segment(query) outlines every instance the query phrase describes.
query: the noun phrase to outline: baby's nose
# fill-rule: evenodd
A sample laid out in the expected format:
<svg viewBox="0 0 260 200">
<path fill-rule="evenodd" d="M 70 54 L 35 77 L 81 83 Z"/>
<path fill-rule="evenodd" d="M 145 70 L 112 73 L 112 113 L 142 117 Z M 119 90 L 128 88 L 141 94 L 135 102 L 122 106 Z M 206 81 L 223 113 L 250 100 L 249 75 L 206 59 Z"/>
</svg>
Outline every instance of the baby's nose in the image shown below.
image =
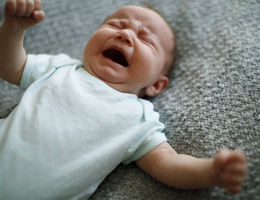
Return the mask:
<svg viewBox="0 0 260 200">
<path fill-rule="evenodd" d="M 116 39 L 120 40 L 126 43 L 127 43 L 128 46 L 133 46 L 133 41 L 130 35 L 129 31 L 125 30 L 122 30 L 116 34 Z"/>
</svg>

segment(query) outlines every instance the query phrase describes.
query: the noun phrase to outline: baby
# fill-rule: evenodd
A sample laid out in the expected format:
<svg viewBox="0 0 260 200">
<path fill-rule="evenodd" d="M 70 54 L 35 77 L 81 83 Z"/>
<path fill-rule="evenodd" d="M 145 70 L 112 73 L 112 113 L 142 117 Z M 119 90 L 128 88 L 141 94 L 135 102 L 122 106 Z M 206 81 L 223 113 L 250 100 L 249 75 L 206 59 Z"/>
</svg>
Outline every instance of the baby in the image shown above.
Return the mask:
<svg viewBox="0 0 260 200">
<path fill-rule="evenodd" d="M 121 8 L 108 17 L 87 42 L 84 52 L 83 61 L 73 59 L 64 54 L 56 55 L 27 55 L 23 46 L 23 41 L 26 29 L 37 24 L 43 20 L 45 15 L 41 8 L 41 0 L 8 0 L 5 6 L 5 19 L 0 29 L 0 77 L 5 80 L 18 85 L 25 90 L 24 94 L 19 104 L 6 119 L 0 120 L 0 199 L 75 199 L 88 198 L 109 173 L 121 163 L 127 164 L 133 161 L 143 170 L 159 181 L 170 186 L 182 189 L 197 189 L 218 186 L 222 187 L 233 193 L 240 192 L 247 168 L 246 160 L 243 153 L 229 150 L 222 150 L 213 158 L 197 158 L 177 153 L 168 143 L 163 131 L 164 125 L 160 123 L 158 113 L 154 111 L 151 103 L 140 97 L 159 95 L 167 86 L 169 81 L 166 75 L 172 63 L 175 46 L 173 33 L 170 27 L 158 13 L 150 9 L 137 6 L 126 6 Z"/>
</svg>

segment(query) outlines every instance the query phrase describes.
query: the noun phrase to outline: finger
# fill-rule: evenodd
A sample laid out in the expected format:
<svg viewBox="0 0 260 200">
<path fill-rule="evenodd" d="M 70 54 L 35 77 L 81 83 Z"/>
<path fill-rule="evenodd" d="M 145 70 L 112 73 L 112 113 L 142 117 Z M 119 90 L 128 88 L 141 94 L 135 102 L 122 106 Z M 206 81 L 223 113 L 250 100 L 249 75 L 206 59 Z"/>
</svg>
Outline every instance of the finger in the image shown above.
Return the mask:
<svg viewBox="0 0 260 200">
<path fill-rule="evenodd" d="M 221 184 L 222 182 L 223 186 L 234 185 L 241 185 L 243 183 L 244 177 L 242 176 L 238 176 L 231 174 L 225 173 L 220 176 Z"/>
<path fill-rule="evenodd" d="M 13 0 L 8 0 L 5 5 L 5 12 L 6 10 L 9 14 L 14 15 L 15 15 L 17 6 L 16 2 Z"/>
<path fill-rule="evenodd" d="M 27 0 L 26 5 L 26 11 L 25 15 L 26 17 L 30 17 L 32 15 L 34 8 L 34 0 Z"/>
<path fill-rule="evenodd" d="M 39 23 L 40 22 L 45 18 L 45 14 L 44 11 L 40 10 L 35 10 L 32 15 L 33 19 L 34 19 L 35 23 Z"/>
<path fill-rule="evenodd" d="M 224 167 L 227 167 L 233 164 L 246 164 L 246 160 L 245 156 L 242 152 L 234 151 L 225 150 L 221 152 L 222 158 L 222 163 Z"/>
<path fill-rule="evenodd" d="M 34 11 L 31 17 L 27 18 L 23 20 L 23 24 L 26 28 L 27 27 L 33 26 L 39 23 L 43 20 L 45 15 L 43 11 Z"/>
<path fill-rule="evenodd" d="M 40 0 L 34 0 L 35 8 L 35 10 L 40 10 L 42 7 L 42 1 Z"/>
<path fill-rule="evenodd" d="M 232 185 L 226 188 L 229 192 L 230 192 L 234 194 L 239 192 L 242 188 L 242 185 Z"/>
<path fill-rule="evenodd" d="M 224 188 L 225 188 L 225 189 L 234 194 L 238 192 L 242 189 L 243 185 L 241 184 L 231 184 L 227 185 L 228 184 L 220 186 Z"/>
<path fill-rule="evenodd" d="M 233 163 L 235 164 L 230 164 L 230 165 L 226 167 L 226 172 L 232 174 L 243 176 L 245 176 L 247 169 L 246 164 L 241 164 Z"/>
<path fill-rule="evenodd" d="M 246 159 L 244 153 L 240 151 L 234 151 L 233 153 L 232 151 L 232 156 L 230 158 L 229 162 L 235 162 L 246 163 Z"/>
<path fill-rule="evenodd" d="M 24 0 L 18 0 L 17 3 L 16 16 L 21 17 L 25 16 L 26 9 L 26 5 Z"/>
<path fill-rule="evenodd" d="M 226 149 L 224 149 L 220 151 L 216 156 L 214 162 L 214 164 L 218 170 L 221 170 L 224 166 L 225 168 L 225 166 L 229 159 L 230 153 L 230 151 Z"/>
</svg>

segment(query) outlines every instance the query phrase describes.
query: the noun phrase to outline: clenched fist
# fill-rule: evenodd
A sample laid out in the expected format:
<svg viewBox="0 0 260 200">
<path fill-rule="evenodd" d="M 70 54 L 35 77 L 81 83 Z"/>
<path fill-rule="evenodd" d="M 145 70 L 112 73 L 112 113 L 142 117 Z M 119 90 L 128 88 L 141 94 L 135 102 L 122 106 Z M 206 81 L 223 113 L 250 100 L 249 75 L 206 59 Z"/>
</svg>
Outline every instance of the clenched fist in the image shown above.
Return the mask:
<svg viewBox="0 0 260 200">
<path fill-rule="evenodd" d="M 10 30 L 17 31 L 23 31 L 27 28 L 35 25 L 42 21 L 45 17 L 45 13 L 41 10 L 42 4 L 41 0 L 8 0 L 5 5 L 5 19 L 4 23 L 6 28 Z"/>
<path fill-rule="evenodd" d="M 247 162 L 244 153 L 227 150 L 221 150 L 216 156 L 214 160 L 214 179 L 215 185 L 220 186 L 224 188 L 233 193 L 236 193 L 240 191 L 246 174 L 247 168 Z"/>
</svg>

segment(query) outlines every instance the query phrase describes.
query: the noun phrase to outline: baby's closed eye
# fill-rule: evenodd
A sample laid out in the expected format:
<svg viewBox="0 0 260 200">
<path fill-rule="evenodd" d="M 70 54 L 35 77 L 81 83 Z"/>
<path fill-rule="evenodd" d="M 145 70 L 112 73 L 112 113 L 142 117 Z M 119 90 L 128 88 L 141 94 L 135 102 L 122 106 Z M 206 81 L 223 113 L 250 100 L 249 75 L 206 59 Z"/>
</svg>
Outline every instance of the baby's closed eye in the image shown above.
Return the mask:
<svg viewBox="0 0 260 200">
<path fill-rule="evenodd" d="M 145 42 L 146 43 L 150 45 L 155 46 L 155 42 L 153 38 L 152 39 L 150 31 L 145 28 L 142 28 L 139 32 L 138 34 L 139 38 Z"/>
<path fill-rule="evenodd" d="M 117 20 L 111 20 L 106 23 L 107 24 L 111 26 L 116 28 L 121 29 L 122 27 L 119 21 Z"/>
</svg>

